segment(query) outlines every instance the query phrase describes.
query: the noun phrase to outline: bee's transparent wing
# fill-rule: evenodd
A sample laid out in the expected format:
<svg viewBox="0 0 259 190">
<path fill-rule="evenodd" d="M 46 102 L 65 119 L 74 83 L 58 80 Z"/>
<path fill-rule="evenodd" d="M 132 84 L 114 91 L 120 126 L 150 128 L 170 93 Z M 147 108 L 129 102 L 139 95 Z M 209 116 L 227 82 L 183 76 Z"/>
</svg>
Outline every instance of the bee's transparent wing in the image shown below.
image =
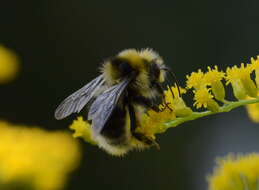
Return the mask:
<svg viewBox="0 0 259 190">
<path fill-rule="evenodd" d="M 113 86 L 105 91 L 104 92 L 104 93 L 97 97 L 97 98 L 93 103 L 90 108 L 90 110 L 88 114 L 88 120 L 92 120 L 92 126 L 94 133 L 94 134 L 98 134 L 103 128 L 105 124 L 110 117 L 114 109 L 117 105 L 119 100 L 132 78 L 133 77 L 128 77 L 118 84 Z"/>
<path fill-rule="evenodd" d="M 104 80 L 102 75 L 99 76 L 87 84 L 80 89 L 75 92 L 64 100 L 60 104 L 55 111 L 55 118 L 59 120 L 64 118 L 68 116 L 73 113 L 77 113 L 81 111 L 86 104 L 94 97 L 97 95 L 101 88 L 104 84 Z"/>
</svg>

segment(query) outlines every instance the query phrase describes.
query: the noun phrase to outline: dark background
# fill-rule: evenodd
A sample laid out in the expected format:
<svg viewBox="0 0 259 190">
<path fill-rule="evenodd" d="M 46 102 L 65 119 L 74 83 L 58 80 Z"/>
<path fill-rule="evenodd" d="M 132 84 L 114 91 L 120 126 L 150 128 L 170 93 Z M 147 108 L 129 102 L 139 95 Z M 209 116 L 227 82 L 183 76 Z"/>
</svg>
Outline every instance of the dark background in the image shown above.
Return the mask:
<svg viewBox="0 0 259 190">
<path fill-rule="evenodd" d="M 67 1 L 47 0 L 9 1 L 1 1 L 0 22 L 0 43 L 16 51 L 22 62 L 22 69 L 17 79 L 13 82 L 0 88 L 0 117 L 13 122 L 34 125 L 39 125 L 51 130 L 58 129 L 66 129 L 71 122 L 73 117 L 60 121 L 56 121 L 53 116 L 53 112 L 62 99 L 79 88 L 97 75 L 99 63 L 105 58 L 115 54 L 126 48 L 136 48 L 151 47 L 158 51 L 164 59 L 166 64 L 172 68 L 181 84 L 184 85 L 185 75 L 200 68 L 205 70 L 207 66 L 219 65 L 223 70 L 228 66 L 250 61 L 250 57 L 259 55 L 259 5 L 258 0 L 247 0 L 211 1 L 207 0 L 186 1 L 178 0 L 156 1 L 91 1 L 83 0 Z M 132 152 L 124 158 L 111 157 L 97 148 L 82 142 L 84 153 L 83 161 L 79 169 L 74 173 L 67 189 L 71 190 L 98 189 L 106 188 L 115 190 L 140 189 L 161 190 L 159 189 L 198 190 L 207 189 L 206 175 L 212 171 L 215 157 L 225 155 L 229 152 L 246 152 L 259 151 L 259 126 L 248 119 L 244 108 L 239 108 L 229 113 L 221 114 L 186 123 L 177 128 L 170 129 L 167 133 L 160 135 L 158 140 L 161 147 L 160 151 L 153 149 L 142 152 Z"/>
</svg>

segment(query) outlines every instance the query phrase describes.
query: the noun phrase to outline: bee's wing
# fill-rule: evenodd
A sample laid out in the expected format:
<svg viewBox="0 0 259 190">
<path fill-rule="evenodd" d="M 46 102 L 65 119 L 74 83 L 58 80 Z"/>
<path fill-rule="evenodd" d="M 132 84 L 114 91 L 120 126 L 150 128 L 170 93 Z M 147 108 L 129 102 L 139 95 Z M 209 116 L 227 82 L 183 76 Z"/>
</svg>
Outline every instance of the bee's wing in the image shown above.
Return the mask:
<svg viewBox="0 0 259 190">
<path fill-rule="evenodd" d="M 119 100 L 129 83 L 132 79 L 132 77 L 128 77 L 118 84 L 113 86 L 105 91 L 104 92 L 104 93 L 97 97 L 97 98 L 93 103 L 90 108 L 90 110 L 88 114 L 88 120 L 92 120 L 92 126 L 94 133 L 94 134 L 98 134 L 103 128 L 105 124 L 110 117 Z"/>
<path fill-rule="evenodd" d="M 61 102 L 61 103 L 57 108 L 55 111 L 55 118 L 59 120 L 64 118 L 68 116 L 73 113 L 80 112 L 85 105 L 94 97 L 95 97 L 100 89 L 104 84 L 104 80 L 102 75 L 99 76 L 78 90 Z"/>
</svg>

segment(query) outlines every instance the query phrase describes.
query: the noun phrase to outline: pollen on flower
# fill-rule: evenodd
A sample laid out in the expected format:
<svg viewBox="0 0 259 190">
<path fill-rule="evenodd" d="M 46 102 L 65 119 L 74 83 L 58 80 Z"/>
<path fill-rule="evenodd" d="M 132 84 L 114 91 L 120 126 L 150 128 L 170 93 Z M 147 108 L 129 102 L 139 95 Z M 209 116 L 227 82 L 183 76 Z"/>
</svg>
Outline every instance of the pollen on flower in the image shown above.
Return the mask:
<svg viewBox="0 0 259 190">
<path fill-rule="evenodd" d="M 221 71 L 219 71 L 217 66 L 214 66 L 214 69 L 213 69 L 209 67 L 208 66 L 208 70 L 204 75 L 204 81 L 205 81 L 209 84 L 213 84 L 213 83 L 221 81 L 224 78 L 225 74 L 225 73 Z"/>
<path fill-rule="evenodd" d="M 251 78 L 250 74 L 252 73 L 253 69 L 250 64 L 246 66 L 242 63 L 240 67 L 235 66 L 231 68 L 227 68 L 226 74 L 227 72 L 226 78 L 227 80 L 227 84 L 231 83 L 235 94 L 236 98 L 240 99 L 244 99 L 246 95 L 248 95 L 252 97 L 256 97 L 257 95 L 257 88 L 254 82 Z"/>
<path fill-rule="evenodd" d="M 88 121 L 83 120 L 83 117 L 81 116 L 79 117 L 75 120 L 73 122 L 70 126 L 69 128 L 73 130 L 74 130 L 74 132 L 73 137 L 75 138 L 79 137 L 83 138 L 86 142 L 88 142 L 92 144 L 96 144 L 96 143 L 93 139 L 92 135 L 92 131 L 90 123 L 86 122 Z"/>
<path fill-rule="evenodd" d="M 252 71 L 252 68 L 249 66 L 248 65 L 246 66 L 242 63 L 240 67 L 238 68 L 236 65 L 230 68 L 230 67 L 227 68 L 226 73 L 226 77 L 227 83 L 225 84 L 228 84 L 232 82 L 236 82 L 234 81 L 242 79 L 250 78 L 250 75 Z"/>
<path fill-rule="evenodd" d="M 1 175 L 0 180 L 0 189 L 9 189 L 5 187 L 22 181 L 24 187 L 21 189 L 54 190 L 63 189 L 66 182 L 67 175 L 78 166 L 81 156 L 79 145 L 67 132 L 48 132 L 37 127 L 31 128 L 26 126 L 14 125 L 4 121 L 0 121 L 0 166 Z"/>
<path fill-rule="evenodd" d="M 213 99 L 214 96 L 210 93 L 210 89 L 204 88 L 200 89 L 199 88 L 196 92 L 194 89 L 194 97 L 195 103 L 194 101 L 194 106 L 196 106 L 196 108 L 200 108 L 203 107 L 208 109 L 213 112 L 215 112 L 219 111 L 219 106 L 217 102 Z"/>
<path fill-rule="evenodd" d="M 1 45 L 0 46 L 0 84 L 3 84 L 8 82 L 15 78 L 19 69 L 19 62 L 17 57 L 15 54 L 15 53 Z"/>
<path fill-rule="evenodd" d="M 204 74 L 199 68 L 198 72 L 192 72 L 190 76 L 188 75 L 186 76 L 187 78 L 186 84 L 187 88 L 191 89 L 192 88 L 198 89 L 202 87 L 206 86 L 204 79 Z"/>
<path fill-rule="evenodd" d="M 218 159 L 217 163 L 217 167 L 215 168 L 213 173 L 212 175 L 208 177 L 209 186 L 209 190 L 241 190 L 246 189 L 257 190 L 259 187 L 259 154 L 255 153 L 251 153 L 253 154 L 244 155 L 240 155 L 234 156 L 236 155 L 231 154 L 226 157 L 222 159 Z"/>
<path fill-rule="evenodd" d="M 194 95 L 195 93 L 194 97 L 195 103 L 194 101 L 194 106 L 198 107 L 196 108 L 200 108 L 202 107 L 207 108 L 208 104 L 208 101 L 209 103 L 212 99 L 213 101 L 213 96 L 209 91 L 209 89 L 205 88 L 200 89 L 195 91 L 194 89 Z"/>
</svg>

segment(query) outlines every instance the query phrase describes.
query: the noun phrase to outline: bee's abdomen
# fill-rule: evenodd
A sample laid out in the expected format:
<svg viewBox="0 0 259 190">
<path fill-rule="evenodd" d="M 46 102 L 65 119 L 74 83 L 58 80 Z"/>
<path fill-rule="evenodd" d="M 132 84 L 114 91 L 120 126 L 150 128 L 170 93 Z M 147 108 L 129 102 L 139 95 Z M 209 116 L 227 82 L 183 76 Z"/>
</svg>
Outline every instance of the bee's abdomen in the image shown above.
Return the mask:
<svg viewBox="0 0 259 190">
<path fill-rule="evenodd" d="M 114 145 L 118 144 L 122 145 L 126 143 L 127 143 L 127 120 L 127 110 L 118 106 L 117 105 L 115 109 L 114 109 L 112 114 L 108 121 L 106 123 L 104 127 L 101 132 L 101 136 L 102 134 L 105 138 L 109 139 L 109 144 L 113 144 Z"/>
</svg>

